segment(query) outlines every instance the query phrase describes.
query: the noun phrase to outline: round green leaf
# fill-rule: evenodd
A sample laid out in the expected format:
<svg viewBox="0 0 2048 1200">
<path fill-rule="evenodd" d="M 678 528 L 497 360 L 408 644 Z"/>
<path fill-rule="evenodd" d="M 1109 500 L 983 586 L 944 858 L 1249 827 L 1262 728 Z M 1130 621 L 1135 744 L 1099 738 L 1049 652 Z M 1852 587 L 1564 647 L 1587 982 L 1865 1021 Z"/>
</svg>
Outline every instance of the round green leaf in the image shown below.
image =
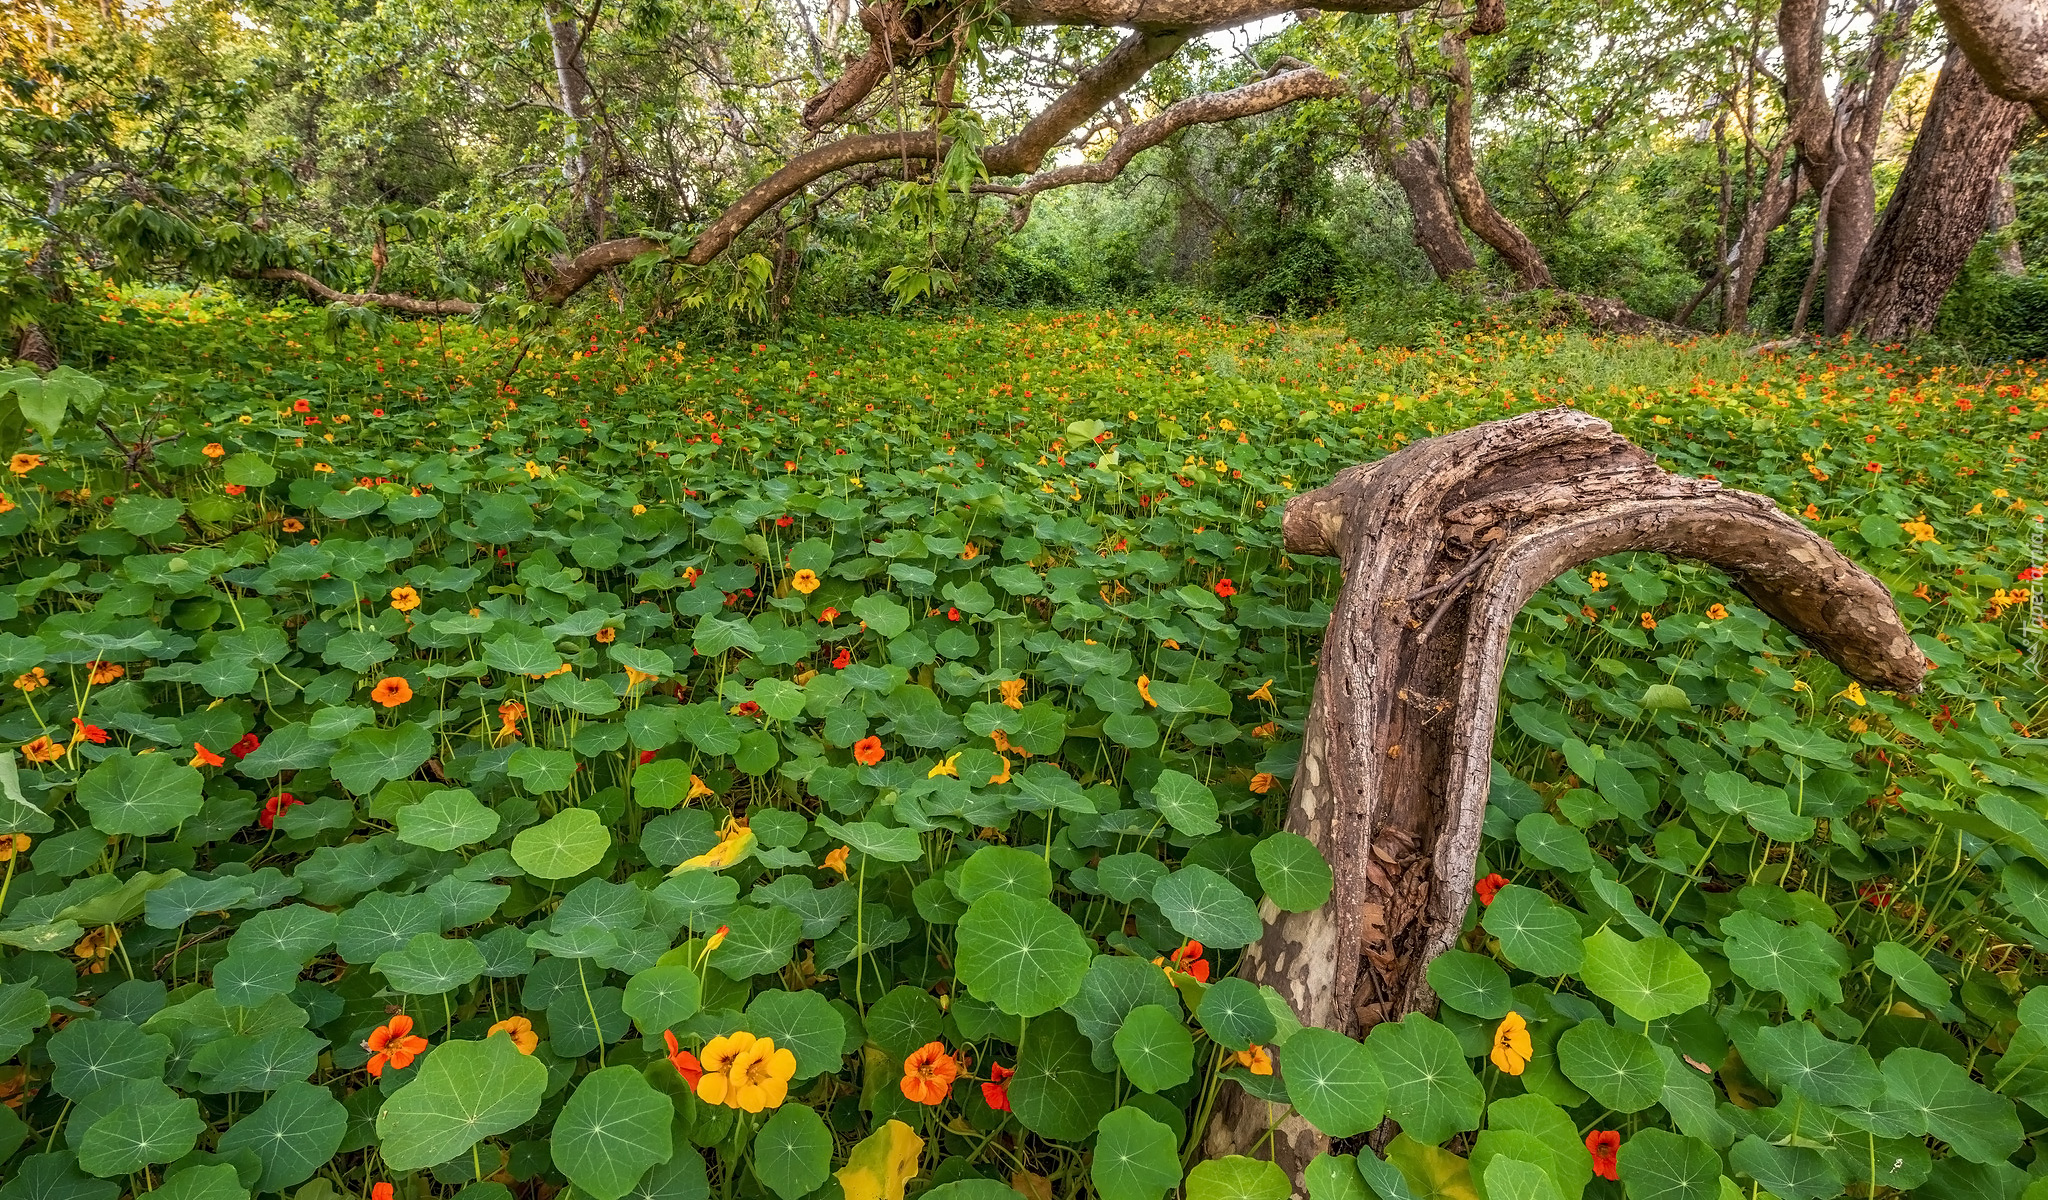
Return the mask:
<svg viewBox="0 0 2048 1200">
<path fill-rule="evenodd" d="M 747 1029 L 758 1037 L 772 1038 L 777 1046 L 791 1050 L 797 1062 L 793 1082 L 805 1081 L 824 1073 L 839 1070 L 842 1046 L 846 1039 L 846 1025 L 839 1013 L 818 991 L 808 989 L 799 991 L 766 990 L 747 1007 Z"/>
<path fill-rule="evenodd" d="M 622 1007 L 641 1031 L 650 1034 L 677 1026 L 698 1012 L 700 1005 L 701 981 L 689 967 L 679 964 L 667 964 L 650 967 L 634 975 L 625 987 Z"/>
<path fill-rule="evenodd" d="M 1146 1092 L 1160 1092 L 1184 1082 L 1193 1075 L 1193 1038 L 1176 1013 L 1158 1005 L 1142 1005 L 1128 1014 L 1113 1040 L 1115 1054 L 1126 1075 L 1134 1085 Z"/>
<path fill-rule="evenodd" d="M 1462 950 L 1452 949 L 1444 952 L 1429 964 L 1426 974 L 1429 984 L 1445 1004 L 1458 1011 L 1491 1020 L 1503 1018 L 1513 1002 L 1507 974 L 1492 958 Z"/>
<path fill-rule="evenodd" d="M 93 828 L 102 834 L 151 836 L 168 832 L 199 812 L 203 803 L 203 779 L 200 772 L 167 752 L 139 756 L 123 754 L 108 759 L 89 769 L 78 782 L 77 799 L 91 817 Z"/>
<path fill-rule="evenodd" d="M 396 992 L 417 995 L 437 995 L 452 991 L 473 981 L 486 970 L 486 959 L 470 939 L 446 938 L 422 932 L 410 939 L 403 949 L 386 952 L 375 959 L 374 965 Z"/>
<path fill-rule="evenodd" d="M 1193 837 L 1204 837 L 1220 830 L 1218 803 L 1211 789 L 1193 777 L 1177 770 L 1168 769 L 1161 772 L 1154 785 L 1153 796 L 1157 809 L 1177 832 Z"/>
<path fill-rule="evenodd" d="M 1663 1090 L 1665 1066 L 1652 1041 L 1640 1034 L 1615 1028 L 1597 1020 L 1587 1020 L 1564 1032 L 1558 1042 L 1558 1055 L 1563 1074 L 1605 1107 L 1619 1113 L 1635 1113 L 1656 1103 Z"/>
<path fill-rule="evenodd" d="M 1265 838 L 1252 849 L 1252 856 L 1259 883 L 1276 907 L 1287 912 L 1306 912 L 1320 907 L 1327 902 L 1333 887 L 1333 872 L 1313 842 L 1300 835 L 1283 831 Z"/>
<path fill-rule="evenodd" d="M 1944 1055 L 1916 1047 L 1894 1049 L 1881 1064 L 1886 1091 L 1873 1108 L 1903 1125 L 1912 1135 L 1928 1135 L 1946 1142 L 1957 1155 L 1975 1163 L 1999 1163 L 2019 1148 L 2023 1135 L 2013 1102 L 1974 1081 L 1966 1069 Z"/>
<path fill-rule="evenodd" d="M 1035 1017 L 1069 1001 L 1078 992 L 1092 956 L 1089 942 L 1073 919 L 1047 899 L 1026 898 L 1003 892 L 991 892 L 972 903 L 958 924 L 958 976 L 971 995 L 1013 1015 Z"/>
<path fill-rule="evenodd" d="M 448 851 L 487 840 L 499 829 L 500 819 L 496 811 L 484 805 L 467 789 L 447 789 L 431 793 L 419 802 L 400 809 L 395 816 L 398 840 L 439 851 Z"/>
<path fill-rule="evenodd" d="M 1198 1020 L 1209 1036 L 1227 1049 L 1238 1051 L 1248 1050 L 1252 1044 L 1263 1044 L 1273 1039 L 1277 1032 L 1277 1022 L 1258 987 L 1245 980 L 1232 977 L 1216 981 L 1206 988 L 1197 1007 Z"/>
<path fill-rule="evenodd" d="M 113 521 L 129 533 L 142 538 L 164 532 L 177 526 L 185 508 L 178 499 L 137 495 L 126 495 L 118 498 L 112 510 Z"/>
<path fill-rule="evenodd" d="M 1302 1116 L 1328 1137 L 1348 1137 L 1378 1126 L 1386 1111 L 1387 1087 L 1365 1046 L 1334 1031 L 1309 1026 L 1293 1034 L 1280 1052 L 1280 1067 L 1292 1103 Z"/>
<path fill-rule="evenodd" d="M 91 1123 L 78 1145 L 79 1165 L 88 1172 L 104 1179 L 134 1173 L 146 1166 L 177 1161 L 192 1150 L 206 1125 L 193 1098 L 147 1100 L 137 1099 L 123 1103 Z"/>
<path fill-rule="evenodd" d="M 987 894 L 999 891 L 1028 899 L 1049 897 L 1052 889 L 1052 873 L 1043 855 L 1011 847 L 991 845 L 981 848 L 959 866 L 955 890 L 961 900 L 970 904 Z"/>
<path fill-rule="evenodd" d="M 1152 891 L 1152 899 L 1175 932 L 1215 949 L 1238 949 L 1258 939 L 1264 930 L 1255 905 L 1241 890 L 1213 870 L 1200 866 L 1185 866 L 1156 881 Z"/>
<path fill-rule="evenodd" d="M 191 1165 L 173 1173 L 157 1188 L 147 1194 L 157 1200 L 247 1200 L 250 1190 L 241 1183 L 237 1167 L 229 1162 L 210 1165 Z"/>
<path fill-rule="evenodd" d="M 498 1037 L 477 1041 L 450 1041 L 432 1049 L 419 1065 L 419 1076 L 390 1095 L 377 1114 L 376 1128 L 384 1161 L 393 1172 L 415 1170 L 446 1162 L 468 1151 L 477 1141 L 520 1126 L 537 1114 L 548 1080 L 548 1069 L 539 1059 L 522 1054 L 509 1038 Z"/>
<path fill-rule="evenodd" d="M 1844 996 L 1840 981 L 1850 966 L 1847 951 L 1835 937 L 1819 925 L 1803 921 L 1789 927 L 1758 913 L 1740 909 L 1721 918 L 1725 954 L 1733 974 L 1752 987 L 1784 995 L 1789 1013 L 1796 1018 L 1823 1004 L 1840 1004 Z"/>
<path fill-rule="evenodd" d="M 1580 1196 L 1592 1175 L 1592 1163 L 1576 1124 L 1562 1108 L 1542 1096 L 1527 1094 L 1492 1100 L 1485 1111 L 1487 1128 L 1479 1134 L 1470 1156 L 1474 1173 L 1483 1179 L 1487 1163 L 1496 1155 L 1515 1158 L 1540 1165 L 1567 1198 Z"/>
<path fill-rule="evenodd" d="M 1102 1200 L 1159 1200 L 1164 1193 L 1180 1184 L 1182 1179 L 1176 1138 L 1172 1129 L 1142 1111 L 1126 1105 L 1111 1112 L 1100 1120 L 1090 1176 Z"/>
<path fill-rule="evenodd" d="M 1486 1163 L 1481 1178 L 1487 1200 L 1564 1200 L 1563 1194 L 1549 1174 L 1539 1164 L 1505 1156 L 1496 1156 Z"/>
<path fill-rule="evenodd" d="M 1712 1147 L 1697 1138 L 1652 1128 L 1638 1131 L 1620 1149 L 1617 1166 L 1629 1200 L 1716 1200 L 1720 1195 L 1721 1158 Z"/>
<path fill-rule="evenodd" d="M 1743 1047 L 1743 1062 L 1775 1090 L 1790 1089 L 1816 1103 L 1829 1106 L 1866 1108 L 1883 1089 L 1883 1080 L 1868 1050 L 1860 1045 L 1833 1041 L 1812 1025 L 1802 1020 L 1761 1028 Z"/>
<path fill-rule="evenodd" d="M 1705 1003 L 1710 990 L 1707 975 L 1676 942 L 1664 937 L 1651 937 L 1632 943 L 1612 930 L 1603 928 L 1584 940 L 1584 962 L 1579 974 L 1590 990 L 1635 1020 L 1646 1022 L 1688 1011 Z"/>
<path fill-rule="evenodd" d="M 511 853 L 514 862 L 528 875 L 546 880 L 571 878 L 597 865 L 611 844 L 610 834 L 599 814 L 589 809 L 574 808 L 561 811 L 547 821 L 520 831 L 512 840 Z"/>
<path fill-rule="evenodd" d="M 1577 972 L 1583 959 L 1582 931 L 1573 913 L 1537 889 L 1513 885 L 1502 888 L 1483 914 L 1482 924 L 1486 931 L 1500 942 L 1501 951 L 1511 965 L 1539 976 L 1553 977 Z"/>
<path fill-rule="evenodd" d="M 1092 1065 L 1089 1044 L 1066 1013 L 1056 1010 L 1029 1022 L 1008 1091 L 1014 1114 L 1023 1127 L 1046 1138 L 1075 1142 L 1086 1137 L 1109 1110 L 1116 1106 L 1117 1088 L 1113 1078 Z"/>
<path fill-rule="evenodd" d="M 784 1200 L 799 1200 L 824 1184 L 830 1173 L 833 1144 L 832 1134 L 814 1110 L 802 1104 L 788 1102 L 774 1112 L 753 1141 L 753 1170 L 757 1179 Z"/>
<path fill-rule="evenodd" d="M 1186 1177 L 1185 1200 L 1287 1200 L 1292 1191 L 1287 1176 L 1275 1163 L 1268 1160 L 1233 1155 L 1198 1162 Z"/>
<path fill-rule="evenodd" d="M 1416 1139 L 1436 1145 L 1454 1134 L 1477 1128 L 1485 1100 L 1484 1092 L 1468 1065 L 1456 1035 L 1424 1014 L 1411 1013 L 1398 1022 L 1381 1022 L 1371 1032 L 1364 1045 L 1385 1087 L 1388 1114 Z M 1294 1065 L 1297 1037 L 1290 1040 L 1284 1053 L 1291 1096 L 1297 1076 Z"/>
<path fill-rule="evenodd" d="M 584 1077 L 554 1123 L 549 1138 L 553 1163 L 578 1189 L 600 1200 L 621 1200 L 650 1168 L 669 1159 L 673 1151 L 671 1131 L 675 1108 L 669 1096 L 653 1087 L 638 1068 L 624 1065 L 601 1069 Z"/>
<path fill-rule="evenodd" d="M 218 1149 L 225 1156 L 245 1150 L 253 1153 L 264 1169 L 255 1189 L 260 1192 L 277 1192 L 308 1180 L 337 1152 L 347 1128 L 348 1112 L 328 1088 L 296 1079 L 282 1084 L 253 1112 L 239 1119 L 220 1139 Z"/>
</svg>

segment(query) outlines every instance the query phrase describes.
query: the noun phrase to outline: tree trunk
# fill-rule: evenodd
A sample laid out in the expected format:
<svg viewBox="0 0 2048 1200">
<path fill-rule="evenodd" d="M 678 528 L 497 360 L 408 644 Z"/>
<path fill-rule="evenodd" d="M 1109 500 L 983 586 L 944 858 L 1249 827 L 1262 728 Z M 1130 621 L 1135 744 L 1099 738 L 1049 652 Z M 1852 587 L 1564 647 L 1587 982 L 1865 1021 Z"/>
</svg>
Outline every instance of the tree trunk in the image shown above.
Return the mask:
<svg viewBox="0 0 2048 1200">
<path fill-rule="evenodd" d="M 1903 173 L 1862 260 L 1844 327 L 1857 329 L 1866 340 L 1882 343 L 1901 340 L 1931 328 L 1941 303 L 1985 229 L 1992 192 L 2030 115 L 2027 105 L 1996 96 L 1985 85 L 1961 47 L 1952 47 L 1943 64 L 1928 110 Z"/>
<path fill-rule="evenodd" d="M 1727 331 L 1741 331 L 1748 327 L 1747 310 L 1754 284 L 1763 262 L 1770 234 L 1783 224 L 1804 188 L 1803 177 L 1796 167 L 1790 171 L 1782 171 L 1782 164 L 1789 148 L 1789 138 L 1773 149 L 1763 169 L 1764 187 L 1762 193 L 1754 198 L 1745 212 L 1739 237 L 1726 265 L 1728 274 L 1726 306 L 1723 313 L 1722 328 Z"/>
<path fill-rule="evenodd" d="M 564 176 L 571 182 L 574 198 L 580 206 L 593 238 L 603 239 L 607 206 L 600 181 L 595 177 L 592 110 L 593 97 L 582 51 L 583 33 L 574 10 L 568 8 L 559 0 L 545 0 L 545 10 L 562 113 L 571 130 L 565 146 Z"/>
<path fill-rule="evenodd" d="M 1473 75 L 1461 35 L 1453 34 L 1444 38 L 1444 50 L 1449 59 L 1453 88 L 1447 107 L 1445 141 L 1445 178 L 1463 222 L 1508 262 L 1523 290 L 1548 289 L 1555 285 L 1540 252 L 1522 230 L 1493 206 L 1476 170 L 1472 142 Z"/>
<path fill-rule="evenodd" d="M 1834 169 L 1841 174 L 1826 205 L 1826 281 L 1823 330 L 1832 337 L 1846 329 L 1855 274 L 1873 231 L 1877 217 L 1874 167 L 1884 112 L 1901 76 L 1911 41 L 1911 22 L 1921 0 L 1894 0 L 1878 18 L 1865 59 L 1864 74 L 1839 107 Z"/>
<path fill-rule="evenodd" d="M 1732 585 L 1853 676 L 1870 686 L 1915 691 L 1928 664 L 1907 634 L 1886 587 L 1766 498 L 1667 473 L 1601 419 L 1559 407 L 1418 442 L 1384 460 L 1343 470 L 1328 486 L 1290 500 L 1282 523 L 1287 552 L 1338 557 L 1345 577 L 1324 641 L 1286 828 L 1315 842 L 1335 870 L 1331 902 L 1306 914 L 1266 912 L 1268 931 L 1247 953 L 1239 974 L 1277 989 L 1304 1023 L 1360 1036 L 1380 1022 L 1436 1007 L 1424 968 L 1459 935 L 1470 895 L 1490 777 L 1491 748 L 1509 636 L 1516 612 L 1543 584 L 1591 559 L 1631 550 L 1703 560 L 1729 573 Z M 1230 1089 L 1206 1133 L 1207 1154 L 1251 1153 L 1273 1128 L 1272 1155 L 1294 1178 L 1330 1140 L 1295 1113 Z"/>
<path fill-rule="evenodd" d="M 1435 144 L 1427 135 L 1404 137 L 1401 121 L 1395 116 L 1381 145 L 1386 166 L 1404 193 L 1412 215 L 1412 240 L 1424 253 L 1439 280 L 1475 270 L 1478 264 L 1470 246 L 1466 243 L 1444 181 L 1443 169 Z"/>
<path fill-rule="evenodd" d="M 1998 96 L 2031 104 L 2041 121 L 2048 122 L 2048 4 L 2040 0 L 1935 0 L 1950 34 L 1963 49 L 1989 89 Z"/>
</svg>

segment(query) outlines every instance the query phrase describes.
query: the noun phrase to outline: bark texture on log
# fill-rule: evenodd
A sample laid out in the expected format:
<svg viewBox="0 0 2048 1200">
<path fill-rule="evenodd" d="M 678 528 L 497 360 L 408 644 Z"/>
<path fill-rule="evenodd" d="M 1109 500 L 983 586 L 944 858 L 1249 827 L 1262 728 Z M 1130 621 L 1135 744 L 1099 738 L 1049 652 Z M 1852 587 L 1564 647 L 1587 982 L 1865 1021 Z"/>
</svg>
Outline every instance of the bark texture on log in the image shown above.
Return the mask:
<svg viewBox="0 0 2048 1200">
<path fill-rule="evenodd" d="M 1924 332 L 1932 326 L 1942 302 L 1987 225 L 1992 192 L 2030 115 L 2028 106 L 1991 93 L 1962 49 L 1951 47 L 1938 78 L 1927 113 L 1903 173 L 1862 258 L 1846 323 L 1871 342 L 1891 342 Z"/>
<path fill-rule="evenodd" d="M 1858 680 L 1881 689 L 1917 691 L 1927 663 L 1898 616 L 1887 588 L 1767 498 L 1668 473 L 1603 421 L 1572 409 L 1551 409 L 1428 439 L 1379 461 L 1342 471 L 1328 486 L 1290 500 L 1282 523 L 1288 552 L 1340 558 L 1345 577 L 1324 641 L 1286 828 L 1315 842 L 1335 869 L 1335 891 L 1322 909 L 1290 915 L 1266 908 L 1267 932 L 1248 952 L 1239 974 L 1280 991 L 1304 1023 L 1361 1036 L 1377 1023 L 1436 1007 L 1423 970 L 1459 935 L 1470 896 L 1489 784 L 1493 733 L 1509 637 L 1516 612 L 1545 583 L 1589 560 L 1624 551 L 1658 552 L 1709 563 L 1727 572 L 1734 587 Z M 1206 1134 L 1206 1154 L 1253 1153 L 1272 1127 L 1274 1157 L 1294 1178 L 1329 1141 L 1300 1118 L 1230 1088 Z"/>
</svg>

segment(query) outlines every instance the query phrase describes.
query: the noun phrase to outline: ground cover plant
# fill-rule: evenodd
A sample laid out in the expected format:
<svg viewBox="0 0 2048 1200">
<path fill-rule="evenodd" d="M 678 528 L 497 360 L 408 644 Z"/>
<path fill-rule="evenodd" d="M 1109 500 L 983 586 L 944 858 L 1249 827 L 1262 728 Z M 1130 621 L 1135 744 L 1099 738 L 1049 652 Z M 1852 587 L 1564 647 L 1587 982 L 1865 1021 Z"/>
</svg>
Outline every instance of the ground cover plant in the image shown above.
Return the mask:
<svg viewBox="0 0 2048 1200">
<path fill-rule="evenodd" d="M 2034 1134 L 2048 1111 L 2048 756 L 2039 665 L 2024 631 L 2036 584 L 2048 386 L 2034 364 L 1960 372 L 1848 347 L 1808 357 L 1465 326 L 1418 350 L 1373 349 L 1330 330 L 1113 313 L 828 323 L 775 344 L 694 347 L 642 327 L 580 329 L 570 341 L 430 323 L 328 328 L 320 314 L 136 297 L 102 306 L 102 347 L 81 373 L 5 376 L 11 458 L 0 515 L 0 738 L 16 750 L 0 769 L 0 1200 L 519 1197 L 1001 1200 L 1001 1196 L 1284 1200 L 1290 1181 L 1257 1158 L 1203 1159 L 1200 1130 L 1225 1087 L 1289 1103 L 1340 1143 L 1306 1175 L 1313 1200 L 2039 1195 Z M 1262 911 L 1323 905 L 1330 877 L 1315 849 L 1279 827 L 1335 571 L 1279 552 L 1280 505 L 1341 467 L 1448 428 L 1557 402 L 1602 415 L 1668 465 L 1774 496 L 1887 581 L 1936 669 L 1919 699 L 1862 692 L 1699 567 L 1628 555 L 1558 580 L 1518 622 L 1470 933 L 1430 971 L 1443 1008 L 1351 1038 L 1310 1028 L 1231 972 Z M 1387 1116 L 1402 1129 L 1381 1154 L 1358 1138 Z"/>
</svg>

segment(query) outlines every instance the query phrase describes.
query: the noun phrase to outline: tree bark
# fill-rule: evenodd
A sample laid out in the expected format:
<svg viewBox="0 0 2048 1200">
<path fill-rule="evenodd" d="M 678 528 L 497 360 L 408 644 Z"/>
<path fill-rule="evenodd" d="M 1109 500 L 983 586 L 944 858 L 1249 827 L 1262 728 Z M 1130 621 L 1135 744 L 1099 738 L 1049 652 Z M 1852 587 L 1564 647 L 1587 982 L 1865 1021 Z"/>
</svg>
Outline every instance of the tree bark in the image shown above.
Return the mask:
<svg viewBox="0 0 2048 1200">
<path fill-rule="evenodd" d="M 1911 42 L 1911 22 L 1921 0 L 1894 0 L 1879 16 L 1865 57 L 1863 77 L 1851 86 L 1838 110 L 1833 168 L 1839 175 L 1826 206 L 1826 290 L 1824 300 L 1824 332 L 1833 337 L 1846 328 L 1854 279 L 1877 218 L 1874 166 L 1885 110 L 1901 76 Z"/>
<path fill-rule="evenodd" d="M 574 198 L 581 209 L 592 238 L 602 240 L 605 234 L 606 200 L 596 172 L 593 152 L 595 124 L 591 115 L 594 99 L 583 55 L 584 32 L 576 13 L 558 0 L 545 0 L 545 11 L 562 114 L 571 130 L 565 144 L 564 176 L 570 181 Z"/>
<path fill-rule="evenodd" d="M 1962 47 L 1951 47 L 1942 67 L 1927 112 L 1903 173 L 1862 260 L 1844 328 L 1854 328 L 1867 340 L 1881 343 L 1901 340 L 1930 329 L 1945 296 L 1986 227 L 1992 191 L 2030 114 L 2027 105 L 1997 96 L 1987 87 Z"/>
<path fill-rule="evenodd" d="M 1407 198 L 1412 218 L 1412 240 L 1423 252 L 1439 279 L 1446 280 L 1477 269 L 1477 260 L 1463 236 L 1453 204 L 1444 181 L 1443 166 L 1433 140 L 1425 134 L 1404 137 L 1398 122 L 1390 129 L 1384 157 L 1389 170 Z"/>
<path fill-rule="evenodd" d="M 1444 38 L 1444 49 L 1449 61 L 1453 88 L 1446 110 L 1444 164 L 1446 183 L 1464 223 L 1508 263 L 1523 290 L 1530 290 L 1554 287 L 1553 279 L 1539 250 L 1521 229 L 1494 207 L 1477 173 L 1472 144 L 1473 75 L 1461 36 L 1454 34 Z"/>
<path fill-rule="evenodd" d="M 1336 556 L 1344 565 L 1344 582 L 1326 632 L 1286 826 L 1319 846 L 1336 874 L 1331 901 L 1310 913 L 1264 912 L 1268 932 L 1248 952 L 1239 974 L 1277 989 L 1304 1023 L 1359 1036 L 1384 1021 L 1436 1007 L 1424 968 L 1458 937 L 1469 900 L 1490 777 L 1491 747 L 1511 626 L 1520 607 L 1549 580 L 1592 559 L 1631 550 L 1697 559 L 1725 570 L 1736 589 L 1867 686 L 1916 691 L 1928 665 L 1898 616 L 1888 589 L 1767 498 L 1663 472 L 1650 456 L 1589 415 L 1563 407 L 1486 424 L 1415 444 L 1383 460 L 1344 470 L 1327 486 L 1289 501 L 1282 523 L 1288 553 Z M 1230 1088 L 1205 1136 L 1207 1154 L 1251 1153 L 1273 1126 L 1272 1156 L 1294 1177 L 1330 1140 L 1299 1117 Z"/>
<path fill-rule="evenodd" d="M 1796 169 L 1785 171 L 1781 167 L 1791 145 L 1789 137 L 1774 147 L 1763 168 L 1764 189 L 1746 209 L 1737 243 L 1727 263 L 1727 298 L 1722 321 L 1724 331 L 1741 331 L 1748 327 L 1747 311 L 1754 284 L 1763 262 L 1770 234 L 1783 224 L 1804 188 L 1804 176 Z"/>
<path fill-rule="evenodd" d="M 2043 0 L 1935 0 L 1951 36 L 1961 46 L 1990 91 L 2001 97 L 2030 104 L 2041 120 L 2048 123 L 2048 3 Z"/>
</svg>

